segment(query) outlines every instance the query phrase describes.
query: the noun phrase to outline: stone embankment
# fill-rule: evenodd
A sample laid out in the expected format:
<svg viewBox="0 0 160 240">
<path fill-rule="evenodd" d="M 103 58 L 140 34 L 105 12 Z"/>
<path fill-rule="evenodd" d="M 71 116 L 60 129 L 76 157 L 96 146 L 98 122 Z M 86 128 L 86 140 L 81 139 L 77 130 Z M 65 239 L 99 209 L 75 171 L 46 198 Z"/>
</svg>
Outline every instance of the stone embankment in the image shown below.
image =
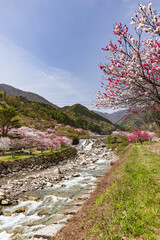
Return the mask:
<svg viewBox="0 0 160 240">
<path fill-rule="evenodd" d="M 55 181 L 60 181 L 64 177 L 61 173 L 58 167 L 59 164 L 65 164 L 72 159 L 76 158 L 77 150 L 73 148 L 69 148 L 61 151 L 50 154 L 33 157 L 11 161 L 7 161 L 0 164 L 0 205 L 5 206 L 13 204 L 16 204 L 19 199 L 27 193 L 34 190 L 40 190 L 46 187 L 51 187 Z M 29 200 L 34 200 L 33 198 Z"/>
<path fill-rule="evenodd" d="M 33 171 L 34 167 L 29 168 L 27 173 L 26 168 L 22 169 L 26 171 L 19 172 L 19 176 L 13 177 L 12 176 L 7 178 L 1 178 L 0 195 L 0 205 L 5 206 L 12 204 L 16 204 L 18 200 L 24 199 L 33 200 L 37 200 L 33 198 L 35 197 L 31 197 L 29 193 L 35 191 L 41 190 L 48 187 L 52 187 L 56 183 L 66 179 L 67 180 L 68 173 L 72 173 L 72 177 L 78 177 L 80 173 L 76 172 L 76 167 L 84 166 L 90 163 L 93 167 L 93 171 L 97 166 L 93 164 L 96 160 L 95 158 L 93 159 L 91 153 L 96 155 L 101 154 L 103 158 L 110 162 L 111 166 L 118 158 L 114 153 L 107 149 L 105 144 L 99 140 L 94 140 L 93 146 L 92 150 L 88 151 L 80 151 L 76 154 L 76 150 L 70 150 L 70 155 L 69 153 L 65 155 L 59 159 L 57 156 L 56 163 L 52 161 L 52 165 L 46 161 L 42 160 L 42 171 L 41 168 L 37 168 L 36 167 L 37 171 Z M 44 166 L 45 162 L 48 167 Z M 68 153 L 65 150 L 64 153 Z M 41 166 L 39 163 L 39 167 Z"/>
<path fill-rule="evenodd" d="M 10 177 L 16 175 L 20 175 L 25 172 L 40 171 L 38 170 L 46 169 L 52 167 L 62 161 L 64 161 L 69 158 L 75 156 L 77 152 L 76 149 L 72 148 L 67 148 L 69 149 L 61 150 L 63 151 L 54 152 L 50 154 L 38 156 L 34 156 L 22 159 L 15 160 L 11 160 L 0 162 L 0 178 L 5 177 Z"/>
</svg>

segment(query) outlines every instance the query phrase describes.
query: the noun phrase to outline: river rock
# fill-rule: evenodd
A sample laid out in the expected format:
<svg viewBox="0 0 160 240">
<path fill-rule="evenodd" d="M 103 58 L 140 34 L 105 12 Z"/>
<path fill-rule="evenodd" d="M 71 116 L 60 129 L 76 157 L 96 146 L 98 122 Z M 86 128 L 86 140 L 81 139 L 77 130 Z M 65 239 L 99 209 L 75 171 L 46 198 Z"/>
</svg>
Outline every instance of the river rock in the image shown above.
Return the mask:
<svg viewBox="0 0 160 240">
<path fill-rule="evenodd" d="M 12 216 L 12 213 L 6 212 L 8 213 L 4 213 L 3 216 Z"/>
<path fill-rule="evenodd" d="M 69 180 L 69 177 L 64 177 L 65 180 Z"/>
<path fill-rule="evenodd" d="M 59 168 L 58 167 L 53 170 L 53 175 L 57 175 L 56 176 L 60 174 Z"/>
<path fill-rule="evenodd" d="M 110 161 L 110 165 L 114 165 L 116 162 L 117 161 L 114 160 Z"/>
<path fill-rule="evenodd" d="M 23 185 L 23 181 L 21 181 L 17 182 L 18 185 L 22 186 Z"/>
<path fill-rule="evenodd" d="M 0 215 L 3 215 L 2 207 L 0 205 Z"/>
<path fill-rule="evenodd" d="M 94 163 L 100 159 L 96 158 L 91 161 Z"/>
<path fill-rule="evenodd" d="M 46 226 L 46 227 L 39 230 L 34 234 L 34 238 L 35 237 L 41 238 L 39 237 L 47 238 L 47 239 L 55 237 L 58 232 L 66 225 L 64 224 L 53 224 L 49 226 Z"/>
<path fill-rule="evenodd" d="M 64 184 L 62 184 L 61 187 L 66 187 L 66 185 Z"/>
<path fill-rule="evenodd" d="M 74 206 L 74 207 L 71 208 L 73 209 L 65 209 L 63 212 L 64 215 L 74 215 L 79 211 L 79 207 L 78 206 Z"/>
<path fill-rule="evenodd" d="M 14 210 L 12 213 L 12 214 L 25 212 L 25 210 L 23 206 L 19 207 L 19 208 Z"/>
<path fill-rule="evenodd" d="M 48 216 L 49 216 L 49 213 L 47 208 L 43 207 L 39 209 L 38 212 L 39 217 L 40 216 L 45 216 L 43 215 Z"/>
<path fill-rule="evenodd" d="M 0 192 L 0 201 L 4 200 L 5 199 L 5 195 L 4 192 Z"/>
<path fill-rule="evenodd" d="M 96 166 L 92 166 L 91 165 L 90 170 L 95 170 L 96 168 Z"/>
<path fill-rule="evenodd" d="M 76 173 L 71 176 L 73 177 L 80 177 L 80 174 L 78 173 Z"/>
<path fill-rule="evenodd" d="M 1 191 L 0 194 L 0 196 L 5 196 L 5 193 Z"/>
<path fill-rule="evenodd" d="M 11 205 L 11 201 L 8 199 L 3 200 L 1 201 L 1 205 L 5 206 L 10 205 Z"/>
<path fill-rule="evenodd" d="M 54 185 L 50 182 L 47 182 L 46 187 L 52 187 Z"/>
<path fill-rule="evenodd" d="M 107 146 L 104 144 L 101 145 L 102 149 L 103 148 Z"/>
<path fill-rule="evenodd" d="M 80 164 L 81 166 L 86 165 L 87 165 L 87 163 L 84 159 Z"/>
<path fill-rule="evenodd" d="M 36 201 L 37 199 L 37 197 L 31 196 L 30 197 L 29 195 L 28 200 L 32 201 Z"/>
</svg>

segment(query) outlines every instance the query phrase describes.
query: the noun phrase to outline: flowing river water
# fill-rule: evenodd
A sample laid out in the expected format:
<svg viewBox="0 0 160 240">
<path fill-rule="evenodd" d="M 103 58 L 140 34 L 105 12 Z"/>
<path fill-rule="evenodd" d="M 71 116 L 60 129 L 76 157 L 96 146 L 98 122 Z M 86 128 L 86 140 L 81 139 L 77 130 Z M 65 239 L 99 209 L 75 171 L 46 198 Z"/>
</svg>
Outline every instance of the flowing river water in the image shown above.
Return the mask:
<svg viewBox="0 0 160 240">
<path fill-rule="evenodd" d="M 24 240 L 34 239 L 33 234 L 38 230 L 55 223 L 64 222 L 76 212 L 78 208 L 96 186 L 96 182 L 100 176 L 102 176 L 110 167 L 110 163 L 104 158 L 102 154 L 91 153 L 91 157 L 94 161 L 95 158 L 94 164 L 88 164 L 80 167 L 76 169 L 76 174 L 71 172 L 68 173 L 68 178 L 56 184 L 52 187 L 41 190 L 34 193 L 34 196 L 37 196 L 38 200 L 36 201 L 19 201 L 18 205 L 8 207 L 4 209 L 4 213 L 11 213 L 19 207 L 24 207 L 26 212 L 13 214 L 9 216 L 0 215 L 0 240 Z M 84 141 L 80 143 L 79 148 L 83 148 L 84 151 L 89 151 L 92 146 L 92 142 L 85 146 Z"/>
</svg>

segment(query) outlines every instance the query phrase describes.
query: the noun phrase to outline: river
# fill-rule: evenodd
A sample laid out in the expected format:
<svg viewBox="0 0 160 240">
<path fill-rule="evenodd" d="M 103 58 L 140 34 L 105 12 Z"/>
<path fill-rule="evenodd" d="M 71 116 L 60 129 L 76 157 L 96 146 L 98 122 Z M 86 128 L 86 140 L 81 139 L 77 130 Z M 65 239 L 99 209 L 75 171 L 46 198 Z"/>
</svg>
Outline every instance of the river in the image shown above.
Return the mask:
<svg viewBox="0 0 160 240">
<path fill-rule="evenodd" d="M 77 168 L 75 172 L 67 172 L 67 179 L 53 185 L 53 187 L 46 188 L 40 191 L 34 192 L 34 196 L 36 196 L 38 200 L 36 201 L 19 201 L 17 205 L 8 207 L 4 209 L 4 213 L 12 213 L 16 209 L 20 207 L 24 207 L 25 212 L 12 214 L 11 216 L 0 215 L 0 240 L 26 240 L 33 239 L 36 231 L 52 224 L 62 223 L 67 221 L 67 219 L 77 212 L 79 207 L 96 187 L 96 182 L 100 176 L 102 176 L 106 171 L 110 169 L 110 161 L 106 160 L 105 154 L 106 150 L 105 147 L 104 152 L 96 150 L 97 151 L 91 151 L 92 146 L 93 142 L 91 140 L 87 145 L 85 141 L 81 141 L 79 145 L 79 149 L 83 148 L 84 151 L 83 156 L 85 161 L 86 152 L 90 151 L 90 157 L 88 163 Z"/>
</svg>

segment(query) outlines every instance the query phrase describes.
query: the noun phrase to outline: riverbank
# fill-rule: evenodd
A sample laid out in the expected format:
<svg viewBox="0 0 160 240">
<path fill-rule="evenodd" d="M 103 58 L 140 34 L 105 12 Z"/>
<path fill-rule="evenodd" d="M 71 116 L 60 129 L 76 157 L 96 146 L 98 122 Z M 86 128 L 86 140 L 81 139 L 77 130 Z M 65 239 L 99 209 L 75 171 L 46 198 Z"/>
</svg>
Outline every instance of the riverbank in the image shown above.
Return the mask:
<svg viewBox="0 0 160 240">
<path fill-rule="evenodd" d="M 159 186 L 160 180 L 159 171 L 160 173 L 160 158 L 146 149 L 144 145 L 136 145 L 129 149 L 110 170 L 110 171 L 103 176 L 95 191 L 82 207 L 81 211 L 74 216 L 63 230 L 58 234 L 54 240 L 61 240 L 108 239 L 156 239 L 158 240 L 160 236 L 159 228 L 160 222 L 159 202 L 160 196 Z"/>
<path fill-rule="evenodd" d="M 18 205 L 3 208 L 0 218 L 0 236 L 2 240 L 15 239 L 30 239 L 30 236 L 34 235 L 40 237 L 46 238 L 54 236 L 53 229 L 58 226 L 62 227 L 73 215 L 79 211 L 80 207 L 87 198 L 88 198 L 95 188 L 99 179 L 118 159 L 113 152 L 106 148 L 106 145 L 100 140 L 94 140 L 85 144 L 82 150 L 78 150 L 77 156 L 71 159 L 67 159 L 66 162 L 60 162 L 57 166 L 37 172 L 31 172 L 24 176 L 20 176 L 16 179 L 10 180 L 6 183 L 13 186 L 9 191 L 14 195 L 14 199 L 18 198 Z M 16 191 L 21 190 L 26 187 L 28 189 L 19 195 Z M 48 232 L 50 228 L 52 231 Z M 28 190 L 32 187 L 31 191 Z"/>
<path fill-rule="evenodd" d="M 3 182 L 3 176 L 4 178 L 9 177 L 16 177 L 25 173 L 31 172 L 33 171 L 37 171 L 45 169 L 58 165 L 60 161 L 61 162 L 64 161 L 69 158 L 76 156 L 76 154 L 77 152 L 75 148 L 68 147 L 68 148 L 50 153 L 46 153 L 38 155 L 34 155 L 26 156 L 22 158 L 8 160 L 4 161 L 0 161 L 0 178 Z"/>
<path fill-rule="evenodd" d="M 0 165 L 0 177 L 1 175 L 0 182 L 0 206 L 5 206 L 13 204 L 17 204 L 17 201 L 22 199 L 27 198 L 32 191 L 40 190 L 46 187 L 51 187 L 55 182 L 59 181 L 65 177 L 65 170 L 60 171 L 58 167 L 59 165 L 72 164 L 73 159 L 76 159 L 77 152 L 75 148 L 69 148 L 64 150 L 50 154 L 27 158 L 25 159 L 20 159 L 11 161 L 1 162 Z"/>
<path fill-rule="evenodd" d="M 24 159 L 12 162 L 13 163 L 13 167 L 17 166 L 18 162 L 20 161 L 21 163 L 19 167 L 22 170 L 20 171 L 17 170 L 9 174 L 9 177 L 1 178 L 1 185 L 0 189 L 1 201 L 1 205 L 6 206 L 12 204 L 17 204 L 17 200 L 28 199 L 33 199 L 35 198 L 29 195 L 34 195 L 33 191 L 41 190 L 45 188 L 55 186 L 53 185 L 63 180 L 68 180 L 67 172 L 75 172 L 76 177 L 76 168 L 78 167 L 87 165 L 89 162 L 92 163 L 96 160 L 94 158 L 93 162 L 90 158 L 92 157 L 90 151 L 85 152 L 81 151 L 77 152 L 73 148 L 67 149 L 60 152 L 55 153 L 48 156 L 46 155 L 31 159 Z M 104 150 L 105 145 L 102 142 L 100 146 L 98 144 L 99 140 L 94 140 L 94 146 L 92 150 L 95 154 L 100 153 Z M 113 160 L 113 155 L 111 152 L 109 158 Z M 24 164 L 24 168 L 20 166 Z M 104 155 L 105 158 L 109 155 Z M 98 150 L 95 149 L 98 147 Z M 32 163 L 35 162 L 35 165 Z M 11 167 L 8 168 L 11 169 Z M 36 169 L 36 171 L 33 170 Z"/>
</svg>

